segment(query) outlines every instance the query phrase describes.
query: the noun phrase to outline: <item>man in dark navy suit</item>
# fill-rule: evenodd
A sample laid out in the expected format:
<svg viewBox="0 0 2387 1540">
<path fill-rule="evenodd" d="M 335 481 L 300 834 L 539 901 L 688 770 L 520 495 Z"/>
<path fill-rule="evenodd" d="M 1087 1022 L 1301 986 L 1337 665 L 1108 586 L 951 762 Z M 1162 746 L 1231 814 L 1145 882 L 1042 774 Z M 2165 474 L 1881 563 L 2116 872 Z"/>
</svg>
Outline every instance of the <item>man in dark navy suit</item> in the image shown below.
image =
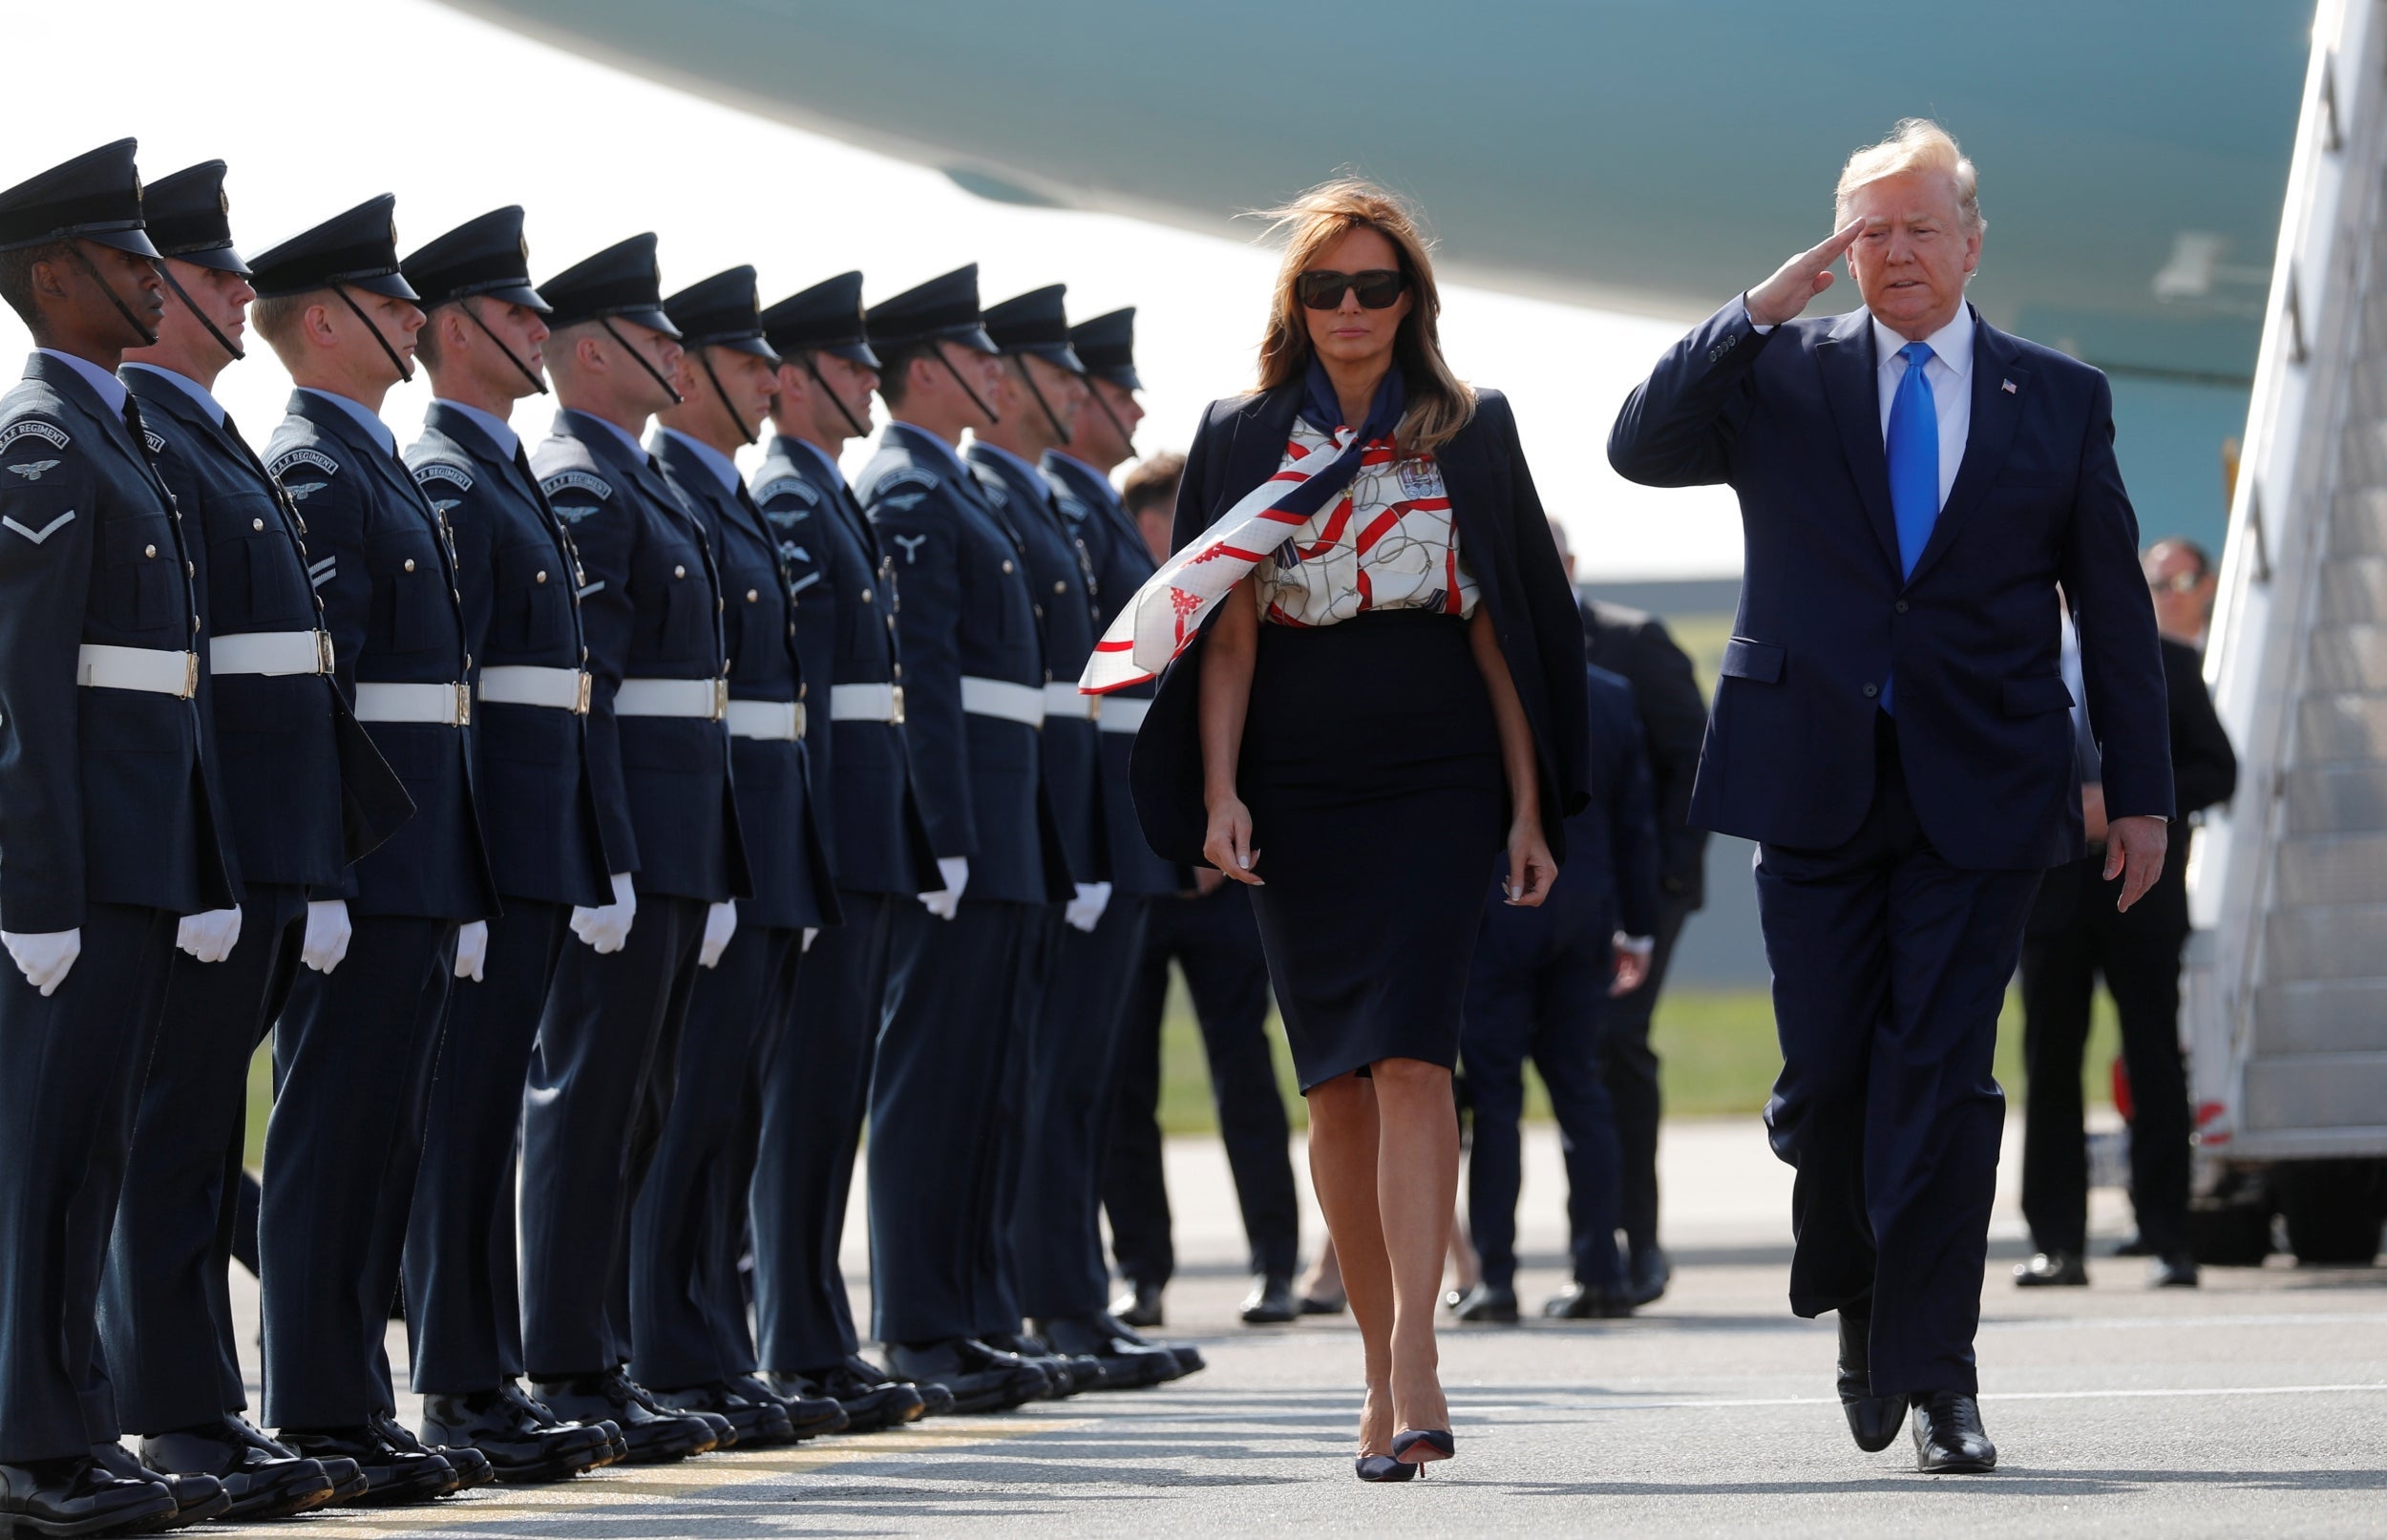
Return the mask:
<svg viewBox="0 0 2387 1540">
<path fill-rule="evenodd" d="M 187 546 L 197 541 L 149 458 L 141 410 L 114 374 L 125 349 L 155 344 L 166 299 L 144 225 L 132 139 L 82 155 L 0 193 L 0 295 L 26 324 L 38 348 L 0 406 L 0 1527 L 52 1534 L 149 1527 L 222 1512 L 231 1499 L 211 1477 L 150 1478 L 125 1456 L 97 1347 L 95 1314 L 108 1241 L 182 916 L 216 915 L 193 953 L 221 960 L 237 937 L 236 891 L 218 835 L 198 701 L 203 627 Z"/>
<path fill-rule="evenodd" d="M 1886 1447 L 1910 1404 L 1919 1468 L 1986 1472 L 1996 1455 L 1979 1422 L 1974 1348 L 2004 1102 L 1990 1070 L 1997 1017 L 2041 872 L 2081 854 L 2082 818 L 2066 686 L 2059 668 L 2058 584 L 2077 614 L 2089 714 L 2101 732 L 2110 836 L 2104 869 L 2126 909 L 2156 881 L 2173 805 L 2162 666 L 2130 505 L 2112 451 L 2111 390 L 2097 369 L 1989 327 L 1964 302 L 1984 232 L 1973 166 L 1938 126 L 1912 118 L 1842 170 L 1838 230 L 1690 332 L 1629 397 L 1610 436 L 1610 460 L 1627 477 L 1652 485 L 1732 484 L 1744 515 L 1746 570 L 1694 795 L 1695 819 L 1762 843 L 1756 875 L 1785 1064 L 1766 1115 L 1776 1153 L 1797 1168 L 1791 1307 L 1800 1316 L 1840 1313 L 1842 1400 L 1861 1446 Z M 1865 305 L 1842 318 L 1796 319 L 1845 253 Z"/>
<path fill-rule="evenodd" d="M 987 425 L 1000 351 L 982 328 L 974 264 L 883 301 L 868 312 L 869 343 L 883 360 L 879 389 L 893 419 L 856 487 L 903 590 L 898 619 L 904 664 L 904 711 L 915 786 L 941 884 L 899 915 L 872 1096 L 868 1163 L 876 1330 L 900 1377 L 948 1386 L 960 1411 L 1004 1410 L 1061 1388 L 1043 1365 L 984 1342 L 982 1332 L 1019 1329 L 1000 1281 L 1003 1086 L 1012 1056 L 1023 1051 L 1039 982 L 1034 942 L 1043 908 L 1073 894 L 1041 783 L 1040 738 L 1046 679 L 1036 616 L 1020 551 L 957 452 L 963 431 Z"/>
<path fill-rule="evenodd" d="M 524 1356 L 537 1397 L 564 1418 L 618 1424 L 634 1464 L 675 1460 L 735 1442 L 729 1420 L 668 1408 L 623 1372 L 631 1357 L 627 1244 L 632 1208 L 669 1111 L 672 1069 L 703 951 L 729 940 L 737 898 L 751 894 L 731 780 L 722 585 L 711 539 L 637 437 L 653 413 L 681 399 L 670 382 L 683 349 L 662 305 L 655 236 L 644 233 L 610 246 L 539 285 L 553 333 L 544 350 L 561 409 L 532 464 L 576 547 L 590 674 L 590 767 L 615 900 L 574 912 L 570 924 L 581 944 L 566 946 L 549 993 L 526 1087 L 522 1196 Z"/>
<path fill-rule="evenodd" d="M 255 259 L 256 324 L 298 386 L 264 458 L 303 518 L 340 687 L 418 810 L 394 836 L 349 871 L 342 887 L 354 931 L 337 972 L 301 974 L 274 1033 L 278 1096 L 268 1129 L 260 1229 L 267 1418 L 298 1453 L 357 1460 L 379 1501 L 421 1500 L 491 1478 L 490 1463 L 468 1447 L 438 1453 L 399 1424 L 383 1340 L 390 1300 L 397 1291 L 431 1074 L 453 972 L 476 977 L 497 897 L 484 850 L 466 732 L 468 658 L 447 524 L 416 486 L 377 410 L 390 388 L 411 377 L 414 335 L 425 319 L 398 268 L 391 199 L 384 194 L 294 237 Z"/>
<path fill-rule="evenodd" d="M 630 1239 L 633 1376 L 671 1406 L 727 1416 L 745 1448 L 840 1430 L 848 1420 L 836 1400 L 818 1396 L 784 1398 L 760 1381 L 738 1273 L 761 1114 L 759 1076 L 788 1024 L 804 947 L 839 915 L 818 829 L 807 756 L 812 699 L 797 659 L 792 595 L 777 538 L 738 474 L 732 454 L 752 440 L 776 383 L 778 357 L 764 338 L 752 267 L 739 266 L 701 281 L 665 302 L 684 348 L 673 384 L 683 400 L 660 412 L 650 450 L 682 500 L 702 521 L 721 575 L 729 674 L 726 724 L 754 893 L 735 906 L 735 925 L 722 947 L 706 946 L 679 1047 L 673 1095 L 651 1170 L 635 1207 Z"/>
<path fill-rule="evenodd" d="M 886 549 L 845 480 L 836 458 L 849 439 L 867 436 L 879 361 L 868 343 L 857 271 L 813 285 L 763 311 L 764 334 L 780 357 L 770 412 L 775 432 L 753 480 L 753 496 L 777 538 L 794 596 L 795 643 L 812 693 L 807 746 L 824 845 L 843 921 L 818 936 L 798 977 L 795 1015 L 766 1062 L 751 1208 L 759 1355 L 772 1387 L 794 1398 L 829 1396 L 845 1409 L 850 1433 L 890 1428 L 953 1403 L 949 1391 L 893 1381 L 883 1367 L 862 1357 L 838 1258 L 883 1005 L 895 922 L 919 893 L 941 887 L 914 792 L 904 728 L 895 576 Z"/>
<path fill-rule="evenodd" d="M 576 595 L 578 562 L 507 418 L 516 400 L 544 390 L 545 302 L 529 284 L 522 209 L 507 206 L 476 218 L 419 247 L 402 265 L 429 318 L 416 339 L 434 394 L 407 464 L 454 540 L 475 714 L 468 731 L 494 873 L 506 911 L 491 920 L 483 978 L 454 988 L 433 1075 L 420 1178 L 404 1257 L 413 1388 L 425 1398 L 420 1436 L 432 1444 L 475 1446 L 509 1483 L 559 1480 L 613 1458 L 612 1440 L 602 1428 L 561 1424 L 523 1392 L 514 1213 L 522 1091 L 543 1002 L 576 907 L 607 903 L 609 865 L 599 832 L 587 762 L 585 646 Z"/>
<path fill-rule="evenodd" d="M 127 352 L 122 371 L 187 531 L 209 648 L 201 688 L 227 827 L 226 854 L 240 876 L 243 922 L 229 957 L 217 966 L 177 957 L 109 1255 L 101 1329 L 118 1409 L 151 1468 L 218 1478 L 231 1500 L 230 1522 L 285 1516 L 366 1488 L 352 1461 L 298 1458 L 250 1426 L 226 1279 L 239 1204 L 250 1060 L 287 1000 L 302 960 L 322 972 L 336 964 L 349 926 L 338 897 L 310 915 L 309 891 L 336 892 L 348 864 L 378 841 L 370 832 L 349 839 L 344 816 L 343 752 L 376 770 L 384 833 L 411 813 L 411 802 L 361 738 L 331 681 L 332 653 L 309 577 L 303 520 L 211 390 L 222 370 L 244 356 L 249 271 L 230 234 L 220 159 L 157 179 L 144 189 L 144 210 L 170 296 L 156 344 Z"/>
</svg>

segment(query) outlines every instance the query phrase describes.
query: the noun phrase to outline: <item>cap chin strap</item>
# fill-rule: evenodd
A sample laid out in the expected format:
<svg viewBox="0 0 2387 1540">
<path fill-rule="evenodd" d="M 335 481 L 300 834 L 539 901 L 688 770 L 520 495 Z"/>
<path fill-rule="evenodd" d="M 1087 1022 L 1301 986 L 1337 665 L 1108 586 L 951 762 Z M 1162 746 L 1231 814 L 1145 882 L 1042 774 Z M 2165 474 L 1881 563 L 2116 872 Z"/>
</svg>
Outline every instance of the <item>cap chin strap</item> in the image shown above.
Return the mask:
<svg viewBox="0 0 2387 1540">
<path fill-rule="evenodd" d="M 1067 446 L 1072 442 L 1072 435 L 1068 428 L 1065 426 L 1033 378 L 1025 354 L 1016 354 L 1011 360 L 1021 379 L 1055 432 L 1060 445 Z"/>
<path fill-rule="evenodd" d="M 137 319 L 107 280 L 103 277 L 85 252 L 79 240 L 70 238 L 66 244 L 118 314 L 142 340 L 142 347 L 154 346 L 158 340 L 158 332 Z"/>
<path fill-rule="evenodd" d="M 227 337 L 195 303 L 185 289 L 172 274 L 168 263 L 158 262 L 157 270 L 166 286 L 201 325 L 217 344 L 235 361 L 245 359 L 244 349 Z"/>
<path fill-rule="evenodd" d="M 1131 458 L 1135 453 L 1131 433 L 1101 393 L 1097 380 L 1090 373 L 1085 376 L 1089 397 L 1114 428 L 1121 443 Z"/>
<path fill-rule="evenodd" d="M 1001 416 L 978 395 L 961 373 L 944 349 L 944 340 L 932 338 L 929 349 L 944 367 L 964 394 L 984 417 L 989 426 L 1000 425 Z"/>
<path fill-rule="evenodd" d="M 738 414 L 729 402 L 726 391 L 710 361 L 708 346 L 700 346 L 696 350 L 699 365 L 712 388 L 717 399 L 742 443 L 751 447 L 756 441 L 756 432 L 740 419 Z"/>
<path fill-rule="evenodd" d="M 370 319 L 349 293 L 346 285 L 333 285 L 332 289 L 370 333 L 397 372 L 399 383 L 411 382 L 413 377 L 413 369 L 409 362 L 401 358 L 377 324 Z"/>
<path fill-rule="evenodd" d="M 807 349 L 801 355 L 802 366 L 815 385 L 832 402 L 856 437 L 868 437 L 869 430 L 865 423 L 856 419 L 856 415 L 830 386 L 816 367 L 814 352 Z"/>
<path fill-rule="evenodd" d="M 548 386 L 539 372 L 534 369 L 487 326 L 471 304 L 472 295 L 455 301 L 458 307 L 520 373 L 539 394 L 548 394 Z"/>
<path fill-rule="evenodd" d="M 625 350 L 668 396 L 672 405 L 682 405 L 686 400 L 666 377 L 617 329 L 611 317 L 599 317 L 599 323 L 612 339 Z"/>
</svg>

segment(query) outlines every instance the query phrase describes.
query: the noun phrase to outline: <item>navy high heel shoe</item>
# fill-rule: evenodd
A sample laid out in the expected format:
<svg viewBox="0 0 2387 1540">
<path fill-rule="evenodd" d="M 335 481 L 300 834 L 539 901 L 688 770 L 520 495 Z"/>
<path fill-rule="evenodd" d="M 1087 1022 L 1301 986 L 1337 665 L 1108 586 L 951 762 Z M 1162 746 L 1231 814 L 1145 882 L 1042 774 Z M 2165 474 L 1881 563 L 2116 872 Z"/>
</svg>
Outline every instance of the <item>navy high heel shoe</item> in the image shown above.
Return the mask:
<svg viewBox="0 0 2387 1540">
<path fill-rule="evenodd" d="M 1446 1429 L 1419 1429 L 1395 1434 L 1392 1444 L 1393 1458 L 1413 1468 L 1417 1468 L 1429 1462 L 1452 1458 L 1455 1454 L 1455 1444 L 1451 1433 Z M 1414 1453 L 1422 1449 L 1432 1452 Z"/>
<path fill-rule="evenodd" d="M 1418 1466 L 1405 1464 L 1391 1456 L 1380 1455 L 1361 1455 L 1355 1462 L 1357 1478 L 1364 1482 L 1398 1482 L 1409 1480 L 1418 1473 Z"/>
</svg>

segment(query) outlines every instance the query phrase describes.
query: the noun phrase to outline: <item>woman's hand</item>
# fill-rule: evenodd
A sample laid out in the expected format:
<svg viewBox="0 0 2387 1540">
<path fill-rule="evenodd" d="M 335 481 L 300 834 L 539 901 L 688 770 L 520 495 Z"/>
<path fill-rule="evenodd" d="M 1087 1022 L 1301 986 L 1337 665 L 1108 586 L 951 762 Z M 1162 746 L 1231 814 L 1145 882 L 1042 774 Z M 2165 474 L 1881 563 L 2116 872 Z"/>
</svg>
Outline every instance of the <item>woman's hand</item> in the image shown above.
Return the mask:
<svg viewBox="0 0 2387 1540">
<path fill-rule="evenodd" d="M 1538 908 L 1549 895 L 1556 874 L 1556 866 L 1541 831 L 1538 816 L 1520 817 L 1512 823 L 1508 841 L 1510 872 L 1505 901 L 1511 906 Z"/>
<path fill-rule="evenodd" d="M 1205 858 L 1226 875 L 1248 885 L 1264 885 L 1263 880 L 1253 871 L 1261 854 L 1252 846 L 1252 824 L 1249 811 L 1239 798 L 1229 792 L 1211 803 L 1203 852 Z"/>
</svg>

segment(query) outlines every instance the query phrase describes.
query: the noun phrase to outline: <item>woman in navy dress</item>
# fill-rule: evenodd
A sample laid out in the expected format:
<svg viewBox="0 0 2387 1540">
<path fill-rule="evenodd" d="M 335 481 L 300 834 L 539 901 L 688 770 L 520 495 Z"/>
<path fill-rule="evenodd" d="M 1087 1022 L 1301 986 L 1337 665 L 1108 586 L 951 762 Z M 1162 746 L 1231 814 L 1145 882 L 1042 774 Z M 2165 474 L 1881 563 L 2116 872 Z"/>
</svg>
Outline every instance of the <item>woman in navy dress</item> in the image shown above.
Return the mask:
<svg viewBox="0 0 2387 1540">
<path fill-rule="evenodd" d="M 1283 213 L 1288 242 L 1253 394 L 1213 404 L 1192 448 L 1176 514 L 1178 552 L 1114 623 L 1084 683 L 1096 691 L 1167 669 L 1134 752 L 1137 810 L 1157 851 L 1249 883 L 1309 1116 L 1312 1172 L 1366 1352 L 1358 1474 L 1367 1480 L 1402 1480 L 1454 1450 L 1438 1374 L 1433 1317 L 1457 1184 L 1458 1135 L 1450 1085 L 1469 961 L 1487 884 L 1504 849 L 1513 874 L 1508 902 L 1538 905 L 1554 876 L 1564 817 L 1584 802 L 1588 750 L 1579 621 L 1503 397 L 1463 386 L 1441 358 L 1427 250 L 1411 212 L 1381 189 L 1350 180 L 1316 189 Z"/>
</svg>

